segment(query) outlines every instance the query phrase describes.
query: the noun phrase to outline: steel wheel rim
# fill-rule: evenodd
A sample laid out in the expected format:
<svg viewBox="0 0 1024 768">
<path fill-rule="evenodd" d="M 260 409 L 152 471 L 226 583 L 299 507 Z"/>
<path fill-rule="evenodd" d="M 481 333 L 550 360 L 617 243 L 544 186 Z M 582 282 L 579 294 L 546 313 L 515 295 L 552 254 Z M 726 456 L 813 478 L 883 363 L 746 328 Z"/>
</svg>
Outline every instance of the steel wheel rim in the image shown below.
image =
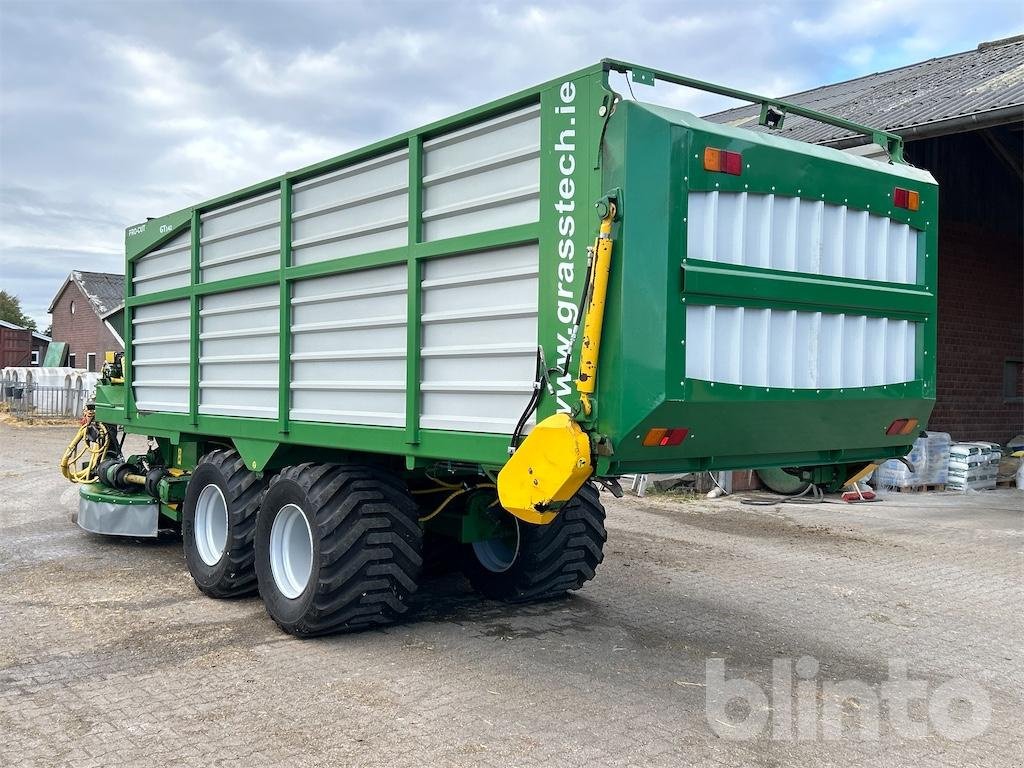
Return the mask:
<svg viewBox="0 0 1024 768">
<path fill-rule="evenodd" d="M 517 560 L 520 549 L 520 532 L 518 520 L 510 515 L 506 515 L 509 521 L 501 534 L 494 538 L 481 541 L 472 542 L 472 548 L 477 559 L 481 566 L 492 573 L 503 573 L 509 570 Z"/>
<path fill-rule="evenodd" d="M 270 560 L 272 575 L 278 589 L 286 598 L 295 599 L 304 592 L 309 583 L 312 572 L 313 550 L 312 533 L 308 520 L 299 507 L 294 504 L 287 504 L 280 509 L 272 524 L 270 540 Z"/>
<path fill-rule="evenodd" d="M 222 491 L 217 484 L 212 483 L 205 486 L 200 493 L 196 506 L 194 533 L 196 548 L 200 558 L 207 566 L 215 566 L 221 559 L 226 548 L 228 536 L 228 514 L 226 501 Z"/>
</svg>

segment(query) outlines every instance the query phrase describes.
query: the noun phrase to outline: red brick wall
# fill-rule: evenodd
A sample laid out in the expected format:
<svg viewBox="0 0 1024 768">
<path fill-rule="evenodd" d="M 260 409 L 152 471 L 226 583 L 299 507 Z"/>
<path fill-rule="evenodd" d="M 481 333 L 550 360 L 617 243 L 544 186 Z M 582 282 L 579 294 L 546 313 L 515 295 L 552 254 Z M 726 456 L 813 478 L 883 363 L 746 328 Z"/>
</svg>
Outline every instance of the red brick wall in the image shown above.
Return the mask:
<svg viewBox="0 0 1024 768">
<path fill-rule="evenodd" d="M 1021 359 L 1024 351 L 1024 241 L 1009 234 L 990 234 L 973 224 L 941 222 L 940 235 L 937 389 L 937 403 L 929 424 L 930 429 L 949 432 L 956 440 L 991 440 L 1003 443 L 1024 431 L 1024 403 L 1005 402 L 1004 393 L 1004 366 L 1007 359 Z"/>
<path fill-rule="evenodd" d="M 57 342 L 66 342 L 68 346 L 67 353 L 76 355 L 75 366 L 82 369 L 87 369 L 87 355 L 93 352 L 96 356 L 96 371 L 101 369 L 107 351 L 121 351 L 122 347 L 114 338 L 97 314 L 87 298 L 72 280 L 67 284 L 55 303 L 52 315 L 52 339 Z M 75 313 L 70 312 L 72 300 L 75 305 Z"/>
</svg>

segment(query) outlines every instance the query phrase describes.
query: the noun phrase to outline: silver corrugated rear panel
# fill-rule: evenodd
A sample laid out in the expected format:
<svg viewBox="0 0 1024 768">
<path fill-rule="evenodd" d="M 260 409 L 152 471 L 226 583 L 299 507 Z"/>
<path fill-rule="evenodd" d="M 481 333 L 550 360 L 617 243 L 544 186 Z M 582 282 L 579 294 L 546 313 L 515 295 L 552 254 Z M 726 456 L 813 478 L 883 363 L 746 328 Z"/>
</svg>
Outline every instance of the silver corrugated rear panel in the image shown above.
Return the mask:
<svg viewBox="0 0 1024 768">
<path fill-rule="evenodd" d="M 429 260 L 425 265 L 422 286 L 422 427 L 461 431 L 475 431 L 511 434 L 531 394 L 536 367 L 538 280 L 538 245 L 528 245 Z"/>
<path fill-rule="evenodd" d="M 293 188 L 293 264 L 300 265 L 408 245 L 408 150 L 403 150 L 295 184 Z"/>
<path fill-rule="evenodd" d="M 404 427 L 406 418 L 407 264 L 398 264 L 297 281 L 292 294 L 291 418 L 295 420 Z"/>
<path fill-rule="evenodd" d="M 686 311 L 686 377 L 699 380 L 759 387 L 806 389 L 830 389 L 889 385 L 916 380 L 917 322 L 856 315 L 742 307 L 690 305 Z"/>
<path fill-rule="evenodd" d="M 136 407 L 141 411 L 162 411 L 187 413 L 189 409 L 190 304 L 188 298 L 137 307 L 132 310 L 132 382 Z"/>
<path fill-rule="evenodd" d="M 857 211 L 823 202 L 769 194 L 711 192 L 689 192 L 687 258 L 812 274 L 910 284 L 917 283 L 918 239 L 922 233 L 906 224 L 866 211 Z"/>
<path fill-rule="evenodd" d="M 204 214 L 201 218 L 200 261 L 200 278 L 203 283 L 243 276 L 276 269 L 280 267 L 280 193 L 275 191 Z"/>
<path fill-rule="evenodd" d="M 133 291 L 135 295 L 144 295 L 161 291 L 189 286 L 191 279 L 191 233 L 187 230 L 166 243 L 158 249 L 150 252 L 136 259 L 133 266 Z"/>
<path fill-rule="evenodd" d="M 277 285 L 261 287 L 203 296 L 200 305 L 200 357 L 199 412 L 203 414 L 265 418 L 276 418 L 278 411 L 279 290 Z"/>
<path fill-rule="evenodd" d="M 539 221 L 540 141 L 540 105 L 534 105 L 424 142 L 423 213 L 423 237 L 429 241 Z"/>
</svg>

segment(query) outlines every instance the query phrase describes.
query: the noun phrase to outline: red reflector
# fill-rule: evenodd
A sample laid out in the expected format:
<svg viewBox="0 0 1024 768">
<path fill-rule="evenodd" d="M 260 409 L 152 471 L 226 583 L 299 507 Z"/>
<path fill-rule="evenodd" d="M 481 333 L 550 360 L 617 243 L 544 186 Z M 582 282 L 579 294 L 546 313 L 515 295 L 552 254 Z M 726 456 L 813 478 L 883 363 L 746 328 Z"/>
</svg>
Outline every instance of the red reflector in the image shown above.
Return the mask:
<svg viewBox="0 0 1024 768">
<path fill-rule="evenodd" d="M 893 202 L 895 206 L 913 211 L 919 210 L 920 204 L 920 197 L 919 192 L 897 187 L 893 193 Z"/>
<path fill-rule="evenodd" d="M 648 447 L 655 446 L 661 447 L 670 446 L 675 446 L 681 444 L 688 434 L 688 428 L 652 428 L 646 435 L 643 441 L 643 445 Z"/>
<path fill-rule="evenodd" d="M 908 419 L 897 419 L 892 422 L 887 429 L 885 435 L 892 435 L 903 434 L 902 430 L 906 428 L 908 423 Z"/>
<path fill-rule="evenodd" d="M 741 175 L 742 171 L 742 154 L 729 151 L 722 151 L 722 168 L 723 172 L 733 175 Z"/>
<path fill-rule="evenodd" d="M 715 149 L 717 148 L 706 147 L 704 153 L 704 166 L 705 170 L 715 172 L 721 172 L 733 175 L 741 175 L 742 171 L 742 154 L 737 152 Z"/>
</svg>

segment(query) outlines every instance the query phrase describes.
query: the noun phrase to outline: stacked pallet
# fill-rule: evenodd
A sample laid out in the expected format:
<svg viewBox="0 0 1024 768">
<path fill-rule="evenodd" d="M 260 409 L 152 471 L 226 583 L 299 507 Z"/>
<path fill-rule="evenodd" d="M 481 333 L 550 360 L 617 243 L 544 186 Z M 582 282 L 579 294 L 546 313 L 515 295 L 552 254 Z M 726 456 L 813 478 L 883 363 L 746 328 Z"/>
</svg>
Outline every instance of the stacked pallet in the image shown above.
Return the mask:
<svg viewBox="0 0 1024 768">
<path fill-rule="evenodd" d="M 948 485 L 950 489 L 963 491 L 972 490 L 986 490 L 995 488 L 1002 453 L 998 444 L 986 442 L 966 442 L 953 444 L 950 448 L 948 470 Z"/>
<path fill-rule="evenodd" d="M 926 432 L 915 440 L 911 451 L 905 458 L 913 467 L 913 471 L 902 462 L 897 460 L 886 461 L 874 472 L 873 483 L 876 488 L 905 491 L 928 490 L 942 490 L 947 479 L 951 439 L 949 433 L 939 432 Z"/>
</svg>

